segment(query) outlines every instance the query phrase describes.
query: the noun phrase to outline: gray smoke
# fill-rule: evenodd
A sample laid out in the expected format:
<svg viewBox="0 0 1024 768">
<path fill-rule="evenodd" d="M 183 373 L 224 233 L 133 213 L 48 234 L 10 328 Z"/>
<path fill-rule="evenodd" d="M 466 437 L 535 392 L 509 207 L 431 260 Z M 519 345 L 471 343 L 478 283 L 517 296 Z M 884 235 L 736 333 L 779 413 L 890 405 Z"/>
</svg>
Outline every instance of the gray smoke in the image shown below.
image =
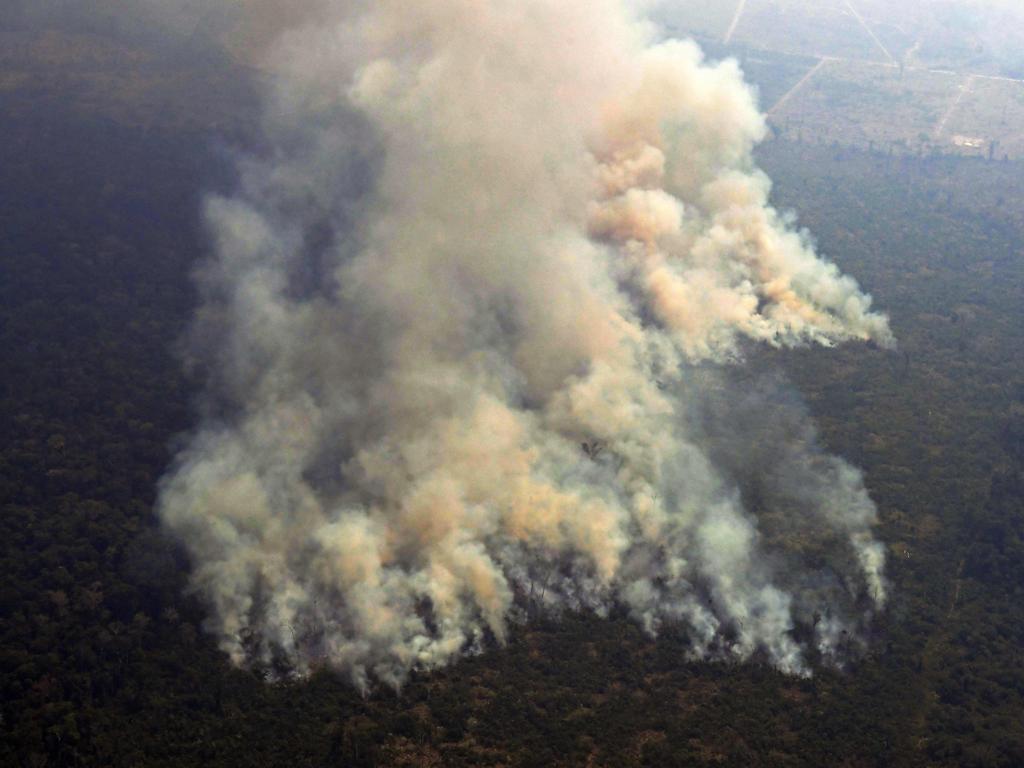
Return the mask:
<svg viewBox="0 0 1024 768">
<path fill-rule="evenodd" d="M 362 687 L 375 678 L 398 686 L 412 668 L 434 668 L 505 634 L 527 600 L 555 609 L 624 606 L 652 633 L 667 621 L 686 625 L 695 657 L 744 659 L 761 652 L 785 672 L 805 673 L 805 650 L 793 632 L 796 621 L 814 627 L 811 642 L 828 657 L 885 597 L 882 546 L 871 536 L 876 513 L 856 469 L 818 449 L 806 415 L 769 385 L 743 383 L 742 346 L 753 341 L 776 346 L 861 339 L 891 345 L 889 326 L 854 282 L 814 252 L 808 238 L 768 204 L 769 182 L 750 155 L 766 129 L 753 98 L 732 61 L 709 67 L 690 42 L 659 42 L 622 0 L 376 0 L 316 5 L 313 22 L 287 31 L 267 60 L 277 82 L 266 107 L 266 154 L 242 161 L 239 193 L 209 200 L 206 213 L 217 251 L 202 273 L 205 302 L 196 324 L 194 351 L 212 370 L 207 415 L 161 487 L 160 515 L 192 552 L 194 586 L 212 606 L 209 628 L 236 663 L 285 658 L 300 675 L 323 663 L 344 670 Z"/>
</svg>

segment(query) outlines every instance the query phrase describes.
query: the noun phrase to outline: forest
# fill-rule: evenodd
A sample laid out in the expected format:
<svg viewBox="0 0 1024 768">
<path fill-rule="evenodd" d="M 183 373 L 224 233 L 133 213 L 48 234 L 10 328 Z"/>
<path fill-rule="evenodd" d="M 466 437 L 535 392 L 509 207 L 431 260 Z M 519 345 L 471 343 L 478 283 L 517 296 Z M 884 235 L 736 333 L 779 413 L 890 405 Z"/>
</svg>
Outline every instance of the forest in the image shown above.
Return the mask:
<svg viewBox="0 0 1024 768">
<path fill-rule="evenodd" d="M 739 665 L 686 661 L 685 637 L 669 628 L 653 640 L 624 615 L 535 614 L 508 639 L 439 672 L 419 673 L 399 692 L 380 686 L 364 697 L 329 668 L 300 683 L 267 668 L 235 669 L 203 628 L 206 607 L 187 589 L 188 558 L 158 527 L 153 510 L 158 481 L 193 419 L 203 372 L 183 366 L 179 346 L 197 296 L 190 275 L 209 245 L 196 216 L 203 193 L 235 183 L 224 144 L 195 126 L 124 124 L 46 101 L 13 105 L 0 110 L 0 367 L 0 687 L 0 764 L 15 766 L 571 766 L 1020 766 L 1024 760 L 1024 165 L 996 160 L 888 154 L 806 142 L 769 141 L 758 158 L 775 182 L 774 201 L 815 233 L 820 249 L 857 278 L 891 316 L 897 351 L 850 347 L 782 352 L 750 348 L 755 364 L 784 373 L 802 395 L 827 447 L 862 467 L 881 516 L 880 536 L 888 548 L 892 601 L 873 624 L 866 652 L 844 670 L 819 665 L 809 679 L 789 677 L 756 662 Z"/>
</svg>

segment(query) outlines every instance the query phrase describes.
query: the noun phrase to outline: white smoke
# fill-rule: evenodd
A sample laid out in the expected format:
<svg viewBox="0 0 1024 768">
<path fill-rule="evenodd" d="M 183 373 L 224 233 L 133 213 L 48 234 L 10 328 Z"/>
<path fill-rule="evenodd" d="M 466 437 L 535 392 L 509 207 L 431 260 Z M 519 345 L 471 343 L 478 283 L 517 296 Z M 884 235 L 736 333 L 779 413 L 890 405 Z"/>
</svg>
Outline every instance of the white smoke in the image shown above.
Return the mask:
<svg viewBox="0 0 1024 768">
<path fill-rule="evenodd" d="M 734 62 L 708 66 L 691 42 L 658 43 L 622 0 L 373 0 L 318 8 L 316 22 L 287 33 L 273 56 L 277 84 L 267 106 L 265 156 L 244 161 L 238 195 L 210 200 L 206 212 L 218 254 L 201 275 L 207 300 L 196 326 L 196 350 L 213 372 L 207 416 L 161 488 L 160 515 L 192 552 L 195 587 L 212 605 L 209 627 L 235 662 L 282 658 L 301 675 L 320 663 L 346 670 L 361 687 L 375 678 L 398 686 L 411 669 L 440 666 L 493 636 L 500 643 L 524 603 L 602 611 L 618 601 L 653 633 L 666 620 L 687 626 L 695 656 L 745 659 L 760 651 L 782 670 L 803 673 L 805 654 L 794 625 L 824 611 L 814 643 L 826 654 L 836 653 L 841 630 L 884 601 L 883 549 L 871 536 L 876 512 L 855 469 L 818 451 L 803 416 L 793 431 L 762 417 L 768 399 L 729 380 L 745 338 L 782 346 L 859 339 L 891 344 L 890 328 L 853 281 L 814 253 L 809 240 L 768 204 L 769 183 L 750 158 L 765 125 Z M 749 504 L 751 477 L 771 475 L 762 487 L 767 513 Z M 829 568 L 808 565 L 814 541 L 831 557 Z"/>
</svg>

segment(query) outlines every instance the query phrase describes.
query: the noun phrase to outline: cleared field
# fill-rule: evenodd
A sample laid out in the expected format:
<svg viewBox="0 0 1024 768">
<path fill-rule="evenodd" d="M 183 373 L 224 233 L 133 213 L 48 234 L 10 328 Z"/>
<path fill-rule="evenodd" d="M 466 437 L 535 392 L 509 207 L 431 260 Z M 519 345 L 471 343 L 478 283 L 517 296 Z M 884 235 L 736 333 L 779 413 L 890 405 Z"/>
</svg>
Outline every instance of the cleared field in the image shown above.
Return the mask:
<svg viewBox="0 0 1024 768">
<path fill-rule="evenodd" d="M 970 89 L 950 116 L 943 131 L 937 138 L 949 147 L 973 154 L 987 154 L 991 151 L 993 157 L 1001 158 L 1005 155 L 1012 158 L 1024 157 L 1024 83 L 984 78 L 975 78 Z"/>
<path fill-rule="evenodd" d="M 795 54 L 884 61 L 889 60 L 878 47 L 872 37 L 843 0 L 824 0 L 811 4 L 804 0 L 749 0 L 733 36 L 733 42 Z"/>
<path fill-rule="evenodd" d="M 757 88 L 761 110 L 766 112 L 772 108 L 780 99 L 803 79 L 816 65 L 817 61 L 802 57 L 764 57 L 750 56 L 741 62 L 745 77 Z"/>
<path fill-rule="evenodd" d="M 866 25 L 895 60 L 903 60 L 914 54 L 919 37 L 919 30 L 910 25 L 902 24 L 899 19 L 895 19 L 884 16 L 876 16 L 860 11 Z"/>
<path fill-rule="evenodd" d="M 826 61 L 813 76 L 772 115 L 773 125 L 785 135 L 799 135 L 807 140 L 889 148 L 902 151 L 931 151 L 935 129 L 957 98 L 963 77 L 954 74 L 915 69 L 901 71 L 898 67 L 873 65 L 858 62 Z"/>
<path fill-rule="evenodd" d="M 720 40 L 724 37 L 731 24 L 739 4 L 739 0 L 688 0 L 684 3 L 672 4 L 671 8 L 664 9 L 658 14 L 659 20 L 671 34 L 683 36 L 690 35 Z"/>
<path fill-rule="evenodd" d="M 1024 3 L 994 3 L 990 0 L 792 0 L 689 0 L 661 4 L 658 16 L 674 34 L 711 38 L 773 51 L 867 61 L 903 61 L 909 66 L 1024 78 Z"/>
</svg>

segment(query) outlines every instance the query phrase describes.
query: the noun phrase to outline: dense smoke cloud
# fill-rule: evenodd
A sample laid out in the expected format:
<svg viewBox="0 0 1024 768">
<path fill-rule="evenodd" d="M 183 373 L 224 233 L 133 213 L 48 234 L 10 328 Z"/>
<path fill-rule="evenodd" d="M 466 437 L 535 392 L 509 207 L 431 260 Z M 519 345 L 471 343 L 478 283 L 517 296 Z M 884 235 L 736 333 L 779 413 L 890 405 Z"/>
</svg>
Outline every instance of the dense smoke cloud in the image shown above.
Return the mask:
<svg viewBox="0 0 1024 768">
<path fill-rule="evenodd" d="M 192 552 L 195 587 L 213 607 L 209 627 L 235 661 L 284 659 L 300 674 L 324 663 L 343 669 L 362 687 L 375 678 L 398 686 L 411 668 L 438 666 L 494 637 L 501 642 L 524 604 L 604 610 L 617 601 L 652 633 L 666 621 L 685 625 L 696 657 L 745 658 L 760 651 L 782 670 L 803 672 L 806 652 L 793 631 L 796 621 L 814 627 L 809 643 L 828 656 L 885 596 L 882 547 L 871 537 L 875 511 L 856 470 L 819 450 L 805 415 L 775 387 L 738 381 L 744 338 L 775 345 L 892 339 L 887 323 L 853 281 L 814 253 L 809 240 L 768 204 L 769 182 L 750 157 L 765 125 L 734 62 L 708 66 L 690 42 L 658 43 L 620 0 L 375 0 L 317 7 L 317 20 L 284 34 L 273 58 L 277 86 L 267 102 L 265 155 L 241 161 L 241 190 L 206 206 L 217 254 L 201 275 L 206 299 L 195 329 L 194 349 L 213 372 L 206 417 L 162 487 L 160 514 Z"/>
</svg>

